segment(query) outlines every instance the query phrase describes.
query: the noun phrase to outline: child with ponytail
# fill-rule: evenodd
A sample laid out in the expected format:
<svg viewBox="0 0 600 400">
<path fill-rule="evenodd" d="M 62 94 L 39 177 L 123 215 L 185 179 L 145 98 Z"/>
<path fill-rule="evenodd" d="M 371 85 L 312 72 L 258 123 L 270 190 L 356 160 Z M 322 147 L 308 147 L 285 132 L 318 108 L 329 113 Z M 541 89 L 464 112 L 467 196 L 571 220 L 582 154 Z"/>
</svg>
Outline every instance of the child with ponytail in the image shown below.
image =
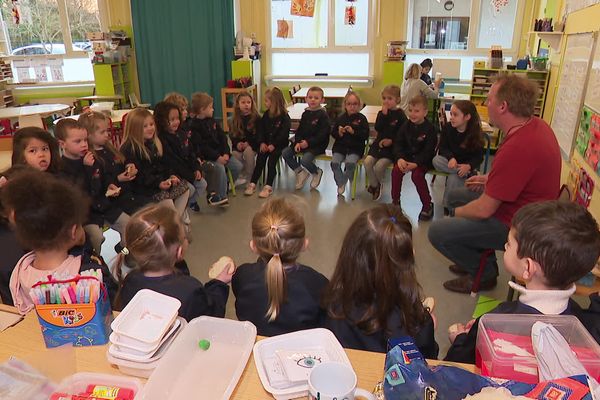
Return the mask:
<svg viewBox="0 0 600 400">
<path fill-rule="evenodd" d="M 297 263 L 298 255 L 308 246 L 308 240 L 305 236 L 305 227 L 304 220 L 299 211 L 283 198 L 268 200 L 252 219 L 252 239 L 250 243 L 251 250 L 259 256 L 258 262 L 240 265 L 232 278 L 232 287 L 236 300 L 235 305 L 237 318 L 242 321 L 248 320 L 256 326 L 258 335 L 272 336 L 299 330 L 318 327 L 321 317 L 319 303 L 322 292 L 328 282 L 327 278 L 310 267 Z"/>
</svg>

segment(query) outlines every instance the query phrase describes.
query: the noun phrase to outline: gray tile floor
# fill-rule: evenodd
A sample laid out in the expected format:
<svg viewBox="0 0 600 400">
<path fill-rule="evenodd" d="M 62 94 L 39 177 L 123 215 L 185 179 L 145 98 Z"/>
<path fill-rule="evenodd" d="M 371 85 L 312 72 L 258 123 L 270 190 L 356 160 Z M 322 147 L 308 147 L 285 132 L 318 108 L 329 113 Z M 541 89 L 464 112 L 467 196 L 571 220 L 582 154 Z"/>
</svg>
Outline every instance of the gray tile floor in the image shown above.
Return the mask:
<svg viewBox="0 0 600 400">
<path fill-rule="evenodd" d="M 351 201 L 349 188 L 344 199 L 337 196 L 337 189 L 328 162 L 318 160 L 318 164 L 325 172 L 319 189 L 310 192 L 308 182 L 302 191 L 294 191 L 294 176 L 289 169 L 283 168 L 283 175 L 275 179 L 275 194 L 295 199 L 304 212 L 310 244 L 308 250 L 302 254 L 300 261 L 318 270 L 328 277 L 332 274 L 344 234 L 356 216 L 362 211 L 374 205 L 370 194 L 364 190 L 364 169 L 360 175 L 356 199 Z M 229 255 L 239 264 L 254 261 L 255 257 L 251 252 L 248 245 L 251 235 L 250 224 L 254 213 L 264 201 L 257 196 L 247 197 L 243 195 L 243 188 L 238 188 L 237 196 L 230 196 L 230 207 L 226 209 L 213 208 L 203 204 L 201 213 L 191 213 L 193 232 L 193 241 L 186 256 L 192 274 L 203 282 L 208 281 L 208 269 L 220 256 Z M 413 223 L 418 278 L 423 288 L 424 295 L 434 297 L 436 301 L 435 313 L 438 321 L 436 338 L 440 346 L 440 358 L 444 356 L 448 348 L 447 329 L 451 324 L 470 320 L 476 303 L 476 298 L 447 291 L 442 286 L 442 282 L 455 277 L 447 268 L 449 262 L 432 247 L 427 238 L 427 232 L 430 222 L 419 223 L 417 217 L 421 207 L 416 191 L 409 177 L 405 177 L 402 199 L 402 208 Z M 504 300 L 508 289 L 506 273 L 502 270 L 498 286 L 492 291 L 482 292 L 485 295 Z M 444 186 L 444 177 L 438 177 L 431 188 L 435 204 L 441 204 Z M 110 250 L 116 241 L 114 237 L 105 242 L 103 254 L 106 260 L 111 260 L 114 255 Z M 231 294 L 227 309 L 227 317 L 235 319 L 234 298 Z M 391 202 L 388 177 L 381 202 Z M 436 206 L 434 218 L 443 218 L 441 206 Z"/>
</svg>

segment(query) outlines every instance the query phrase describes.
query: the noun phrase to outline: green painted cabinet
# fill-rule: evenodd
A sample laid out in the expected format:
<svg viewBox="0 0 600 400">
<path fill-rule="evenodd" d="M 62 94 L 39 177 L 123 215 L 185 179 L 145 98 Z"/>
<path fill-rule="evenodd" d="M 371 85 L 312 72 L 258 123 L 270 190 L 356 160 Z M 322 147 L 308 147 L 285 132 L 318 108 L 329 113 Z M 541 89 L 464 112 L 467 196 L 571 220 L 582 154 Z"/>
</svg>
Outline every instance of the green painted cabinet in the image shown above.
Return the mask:
<svg viewBox="0 0 600 400">
<path fill-rule="evenodd" d="M 130 93 L 133 93 L 131 78 L 130 63 L 116 63 L 112 64 L 94 64 L 93 68 L 96 90 L 95 94 L 101 96 L 106 96 L 119 95 L 124 96 L 126 104 Z"/>
</svg>

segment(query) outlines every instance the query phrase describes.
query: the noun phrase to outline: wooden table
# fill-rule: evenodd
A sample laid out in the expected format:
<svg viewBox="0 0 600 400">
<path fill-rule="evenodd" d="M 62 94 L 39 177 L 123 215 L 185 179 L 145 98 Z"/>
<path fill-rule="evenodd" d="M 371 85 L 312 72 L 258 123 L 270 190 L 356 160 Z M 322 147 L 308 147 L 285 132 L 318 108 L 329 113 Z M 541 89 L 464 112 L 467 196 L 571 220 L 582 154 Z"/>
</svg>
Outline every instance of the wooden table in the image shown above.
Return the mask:
<svg viewBox="0 0 600 400">
<path fill-rule="evenodd" d="M 100 102 L 107 101 L 105 102 L 115 101 L 118 103 L 118 107 L 122 109 L 122 103 L 124 99 L 125 99 L 123 95 L 94 95 L 90 96 L 85 96 L 77 98 L 76 97 L 76 101 L 83 107 L 83 102 L 88 102 L 88 105 L 90 105 L 94 102 Z"/>
<path fill-rule="evenodd" d="M 349 91 L 349 88 L 331 88 L 323 87 L 322 89 L 324 93 L 324 99 L 343 99 Z M 308 88 L 301 88 L 301 89 L 292 95 L 293 100 L 303 101 L 308 93 Z"/>
<path fill-rule="evenodd" d="M 112 110 L 111 115 L 111 120 L 113 124 L 121 124 L 124 115 L 132 111 L 132 109 L 122 109 L 120 110 Z M 76 115 L 68 116 L 63 118 L 69 118 L 77 120 L 80 116 L 82 114 L 78 114 Z M 54 124 L 59 123 L 57 122 L 61 119 L 54 120 Z M 153 113 L 153 110 L 147 110 L 152 113 Z"/>
<path fill-rule="evenodd" d="M 46 349 L 44 344 L 35 312 L 27 314 L 23 321 L 5 331 L 0 333 L 0 362 L 5 362 L 9 357 L 14 356 L 40 369 L 53 380 L 60 380 L 73 373 L 81 371 L 120 375 L 124 375 L 115 367 L 109 364 L 106 358 L 107 345 L 99 346 L 74 348 L 70 350 Z M 346 349 L 346 352 L 358 377 L 358 386 L 371 391 L 377 383 L 382 380 L 385 358 L 385 354 Z M 264 390 L 257 372 L 252 354 L 230 399 L 242 400 L 271 399 L 271 395 Z M 462 364 L 453 364 L 465 368 L 471 371 L 475 371 L 475 366 Z M 14 307 L 0 305 L 0 310 L 15 311 Z M 438 360 L 433 360 L 429 363 L 433 365 L 439 364 Z M 263 339 L 259 336 L 257 340 Z"/>
<path fill-rule="evenodd" d="M 69 105 L 61 104 L 41 104 L 39 105 L 34 105 L 15 107 L 9 107 L 0 109 L 0 119 L 18 119 L 20 129 L 21 128 L 31 126 L 39 127 L 45 129 L 42 119 L 54 114 L 63 114 L 69 111 L 71 107 Z"/>
</svg>

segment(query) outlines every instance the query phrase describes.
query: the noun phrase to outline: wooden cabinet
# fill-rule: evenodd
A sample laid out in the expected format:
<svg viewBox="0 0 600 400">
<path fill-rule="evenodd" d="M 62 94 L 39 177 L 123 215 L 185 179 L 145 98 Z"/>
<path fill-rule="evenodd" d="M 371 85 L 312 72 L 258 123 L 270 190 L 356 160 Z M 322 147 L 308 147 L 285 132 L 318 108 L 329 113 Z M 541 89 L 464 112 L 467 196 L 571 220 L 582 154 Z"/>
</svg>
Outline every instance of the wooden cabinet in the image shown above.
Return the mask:
<svg viewBox="0 0 600 400">
<path fill-rule="evenodd" d="M 222 112 L 223 114 L 223 129 L 225 132 L 229 132 L 229 119 L 233 114 L 235 103 L 235 99 L 238 94 L 243 91 L 247 91 L 251 93 L 253 97 L 256 104 L 257 104 L 257 85 L 255 84 L 246 88 L 228 88 L 226 87 L 221 89 Z"/>
<path fill-rule="evenodd" d="M 132 75 L 130 69 L 131 68 L 130 63 L 115 63 L 113 64 L 94 64 L 93 69 L 95 81 L 95 95 L 102 96 L 110 96 L 119 95 L 125 97 L 125 103 L 128 103 L 129 94 L 133 92 L 133 87 L 130 78 Z"/>
<path fill-rule="evenodd" d="M 540 90 L 539 96 L 534 111 L 534 115 L 541 117 L 543 112 L 548 83 L 549 71 L 521 70 L 495 69 L 478 68 L 473 68 L 473 75 L 470 99 L 476 106 L 483 106 L 493 82 L 493 78 L 499 74 L 515 73 L 536 82 Z"/>
</svg>

